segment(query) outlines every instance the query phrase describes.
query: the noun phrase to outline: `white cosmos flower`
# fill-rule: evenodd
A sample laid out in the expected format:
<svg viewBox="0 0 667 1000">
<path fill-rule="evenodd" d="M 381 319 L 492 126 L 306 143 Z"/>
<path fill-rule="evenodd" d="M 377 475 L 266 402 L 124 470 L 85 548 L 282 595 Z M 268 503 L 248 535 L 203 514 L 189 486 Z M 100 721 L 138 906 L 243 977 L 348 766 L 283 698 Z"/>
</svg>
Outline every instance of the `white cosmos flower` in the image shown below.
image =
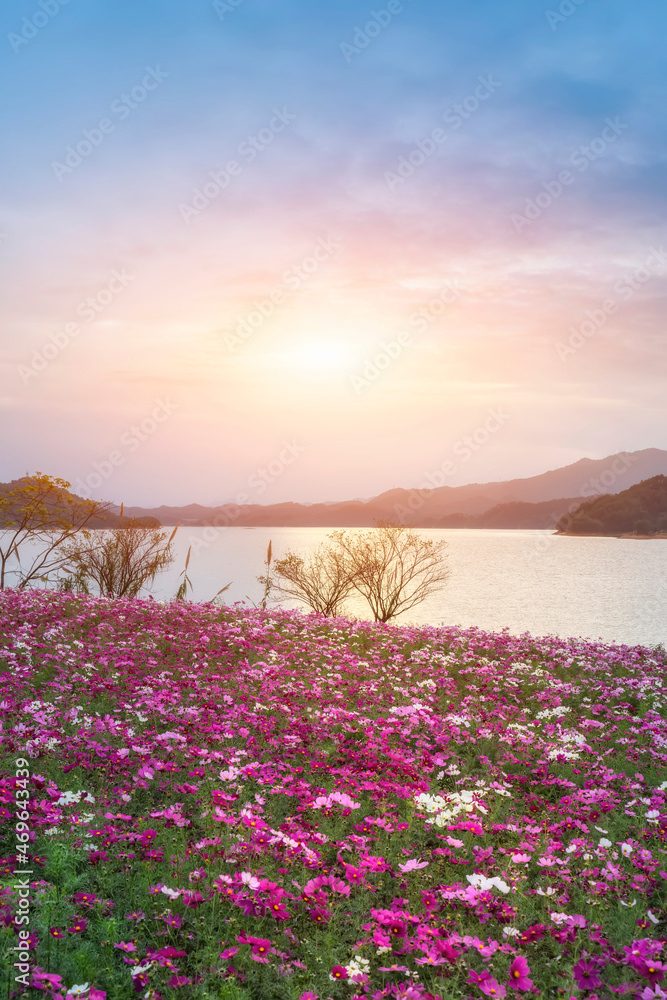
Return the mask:
<svg viewBox="0 0 667 1000">
<path fill-rule="evenodd" d="M 181 894 L 181 890 L 176 889 L 172 889 L 167 886 L 162 886 L 161 892 L 166 895 L 172 900 L 178 898 Z"/>
<path fill-rule="evenodd" d="M 474 887 L 483 891 L 487 891 L 493 888 L 497 888 L 500 892 L 507 893 L 510 891 L 510 887 L 501 879 L 497 876 L 489 879 L 479 873 L 466 876 L 468 882 Z"/>
<path fill-rule="evenodd" d="M 254 890 L 258 889 L 260 885 L 260 881 L 254 876 L 248 872 L 241 872 L 241 881 L 251 889 Z"/>
<path fill-rule="evenodd" d="M 146 972 L 152 968 L 154 962 L 149 962 L 142 965 L 134 966 L 130 968 L 130 973 L 133 978 Z"/>
</svg>

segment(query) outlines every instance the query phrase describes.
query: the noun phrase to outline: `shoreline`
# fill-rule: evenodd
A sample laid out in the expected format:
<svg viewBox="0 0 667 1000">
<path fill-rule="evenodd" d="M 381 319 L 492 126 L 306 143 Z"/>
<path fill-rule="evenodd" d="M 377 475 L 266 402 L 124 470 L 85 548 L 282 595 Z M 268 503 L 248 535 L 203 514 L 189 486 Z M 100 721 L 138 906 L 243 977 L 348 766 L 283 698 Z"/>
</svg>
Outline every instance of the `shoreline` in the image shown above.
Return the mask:
<svg viewBox="0 0 667 1000">
<path fill-rule="evenodd" d="M 667 539 L 667 533 L 662 533 L 654 535 L 638 535 L 633 533 L 623 534 L 583 533 L 579 533 L 564 531 L 554 531 L 554 535 L 569 537 L 577 537 L 581 538 L 585 537 L 606 538 L 641 540 L 663 540 Z"/>
</svg>

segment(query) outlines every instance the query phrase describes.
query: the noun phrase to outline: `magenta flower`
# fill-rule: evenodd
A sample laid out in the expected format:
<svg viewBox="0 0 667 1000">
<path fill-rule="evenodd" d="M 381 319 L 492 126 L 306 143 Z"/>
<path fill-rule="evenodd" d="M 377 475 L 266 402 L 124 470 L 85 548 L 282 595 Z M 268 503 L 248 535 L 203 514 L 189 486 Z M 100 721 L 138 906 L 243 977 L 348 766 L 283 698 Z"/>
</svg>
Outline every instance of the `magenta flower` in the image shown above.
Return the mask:
<svg viewBox="0 0 667 1000">
<path fill-rule="evenodd" d="M 330 975 L 330 979 L 335 980 L 345 981 L 348 979 L 348 975 L 347 971 L 345 967 L 338 965 L 332 967 Z"/>
<path fill-rule="evenodd" d="M 635 967 L 640 974 L 648 979 L 652 987 L 664 978 L 666 966 L 660 961 L 653 959 L 647 958 L 636 963 Z"/>
<path fill-rule="evenodd" d="M 267 956 L 273 950 L 271 940 L 251 936 L 247 936 L 243 933 L 236 938 L 239 942 L 251 945 L 251 958 L 255 961 L 268 962 Z"/>
<path fill-rule="evenodd" d="M 517 956 L 510 965 L 509 976 L 509 984 L 511 988 L 521 991 L 527 991 L 533 989 L 533 983 L 529 976 L 530 970 L 526 959 L 522 956 Z"/>
<path fill-rule="evenodd" d="M 196 908 L 204 902 L 204 897 L 199 891 L 187 891 L 183 893 L 183 905 L 193 908 Z"/>
<path fill-rule="evenodd" d="M 470 973 L 467 982 L 477 986 L 485 995 L 498 998 L 502 998 L 506 996 L 506 988 L 500 984 L 486 971 L 481 974 L 477 974 L 474 970 L 470 970 Z"/>
<path fill-rule="evenodd" d="M 278 920 L 285 920 L 289 919 L 290 915 L 288 911 L 282 902 L 279 894 L 272 894 L 269 900 L 269 911 L 274 918 Z"/>
<path fill-rule="evenodd" d="M 597 973 L 594 964 L 582 958 L 573 969 L 573 975 L 578 987 L 581 989 L 593 990 L 602 985 L 602 981 Z"/>
<path fill-rule="evenodd" d="M 220 953 L 220 957 L 222 960 L 226 960 L 232 957 L 239 952 L 239 948 L 234 946 L 234 947 L 227 948 Z"/>
<path fill-rule="evenodd" d="M 404 921 L 399 919 L 392 919 L 387 926 L 389 932 L 392 937 L 405 937 L 407 932 L 407 927 Z"/>
</svg>

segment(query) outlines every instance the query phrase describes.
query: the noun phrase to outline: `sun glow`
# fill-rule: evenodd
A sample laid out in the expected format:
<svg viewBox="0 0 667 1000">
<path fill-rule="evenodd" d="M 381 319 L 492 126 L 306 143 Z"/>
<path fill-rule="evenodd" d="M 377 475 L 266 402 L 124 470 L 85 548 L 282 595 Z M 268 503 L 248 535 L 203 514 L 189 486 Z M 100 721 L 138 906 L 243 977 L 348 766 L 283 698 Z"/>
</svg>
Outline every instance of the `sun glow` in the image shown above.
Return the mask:
<svg viewBox="0 0 667 1000">
<path fill-rule="evenodd" d="M 348 343 L 331 339 L 315 339 L 297 343 L 284 354 L 283 359 L 285 366 L 294 369 L 299 369 L 313 373 L 339 373 L 348 369 L 352 369 L 357 359 L 355 349 Z"/>
</svg>

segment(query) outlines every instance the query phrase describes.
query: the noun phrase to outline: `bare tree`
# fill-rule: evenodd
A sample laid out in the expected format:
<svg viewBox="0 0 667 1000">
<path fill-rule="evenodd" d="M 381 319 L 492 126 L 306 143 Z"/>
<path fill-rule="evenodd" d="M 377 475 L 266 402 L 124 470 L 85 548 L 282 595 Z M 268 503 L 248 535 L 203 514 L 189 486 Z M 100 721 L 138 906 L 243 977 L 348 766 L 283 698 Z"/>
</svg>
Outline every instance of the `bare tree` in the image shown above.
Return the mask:
<svg viewBox="0 0 667 1000">
<path fill-rule="evenodd" d="M 353 589 L 354 585 L 350 567 L 343 550 L 337 545 L 322 545 L 306 559 L 290 551 L 286 556 L 276 562 L 274 572 L 278 582 L 274 583 L 274 589 L 280 593 L 304 601 L 313 611 L 329 616 L 337 616 L 341 614 L 343 603 Z"/>
<path fill-rule="evenodd" d="M 383 521 L 377 528 L 358 535 L 352 535 L 345 531 L 334 531 L 331 536 L 344 554 L 348 574 L 354 588 L 367 600 L 376 621 L 386 622 L 421 603 L 440 589 L 448 578 L 449 572 L 444 563 L 446 542 L 429 540 L 403 525 Z"/>
<path fill-rule="evenodd" d="M 155 580 L 157 574 L 173 562 L 172 544 L 178 525 L 169 538 L 159 528 L 143 526 L 130 518 L 124 526 L 94 536 L 88 531 L 81 532 L 80 536 L 71 540 L 64 549 L 63 569 L 71 575 L 63 582 L 64 589 L 82 591 L 90 594 L 90 584 L 95 585 L 100 596 L 115 597 L 137 596 L 141 589 Z"/>
<path fill-rule="evenodd" d="M 37 581 L 46 582 L 62 561 L 62 545 L 98 518 L 102 524 L 112 505 L 104 502 L 83 499 L 68 492 L 70 483 L 62 479 L 38 473 L 13 483 L 3 484 L 0 489 L 0 590 L 13 584 L 20 590 Z"/>
</svg>

